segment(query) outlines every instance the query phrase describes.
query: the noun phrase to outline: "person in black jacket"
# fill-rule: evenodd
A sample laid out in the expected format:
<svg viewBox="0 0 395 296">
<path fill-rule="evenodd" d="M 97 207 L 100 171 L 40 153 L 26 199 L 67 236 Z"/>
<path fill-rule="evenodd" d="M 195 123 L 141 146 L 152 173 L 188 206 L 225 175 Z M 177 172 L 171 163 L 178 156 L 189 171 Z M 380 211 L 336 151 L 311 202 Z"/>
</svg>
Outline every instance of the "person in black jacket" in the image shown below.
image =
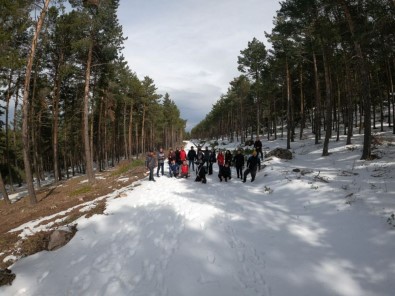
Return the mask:
<svg viewBox="0 0 395 296">
<path fill-rule="evenodd" d="M 260 171 L 260 160 L 258 156 L 257 157 L 257 152 L 254 150 L 251 156 L 248 158 L 247 163 L 247 168 L 244 172 L 243 184 L 244 182 L 245 184 L 247 176 L 251 173 L 251 181 L 252 183 L 255 179 L 256 173 L 258 168 Z"/>
<path fill-rule="evenodd" d="M 206 175 L 206 169 L 204 165 L 204 162 L 202 162 L 198 164 L 198 167 L 196 172 L 197 174 L 195 181 L 196 182 L 201 182 L 205 184 L 207 182 Z"/>
<path fill-rule="evenodd" d="M 187 157 L 189 163 L 188 164 L 190 169 L 191 169 L 191 165 L 192 165 L 192 169 L 194 172 L 195 168 L 194 163 L 196 159 L 197 155 L 196 151 L 192 145 L 191 148 L 188 152 Z"/>
<path fill-rule="evenodd" d="M 220 180 L 221 183 L 224 178 L 225 182 L 226 182 L 231 179 L 231 170 L 229 164 L 230 163 L 225 162 L 224 166 L 221 167 L 219 172 L 218 176 Z"/>
<path fill-rule="evenodd" d="M 216 163 L 216 155 L 215 150 L 216 149 L 212 148 L 209 155 L 208 173 L 210 175 L 212 175 L 213 171 L 213 164 Z"/>
<path fill-rule="evenodd" d="M 239 178 L 243 179 L 243 170 L 245 162 L 244 157 L 244 156 L 241 150 L 239 149 L 233 159 L 233 162 L 235 166 L 237 174 L 237 178 Z"/>
<path fill-rule="evenodd" d="M 179 147 L 176 147 L 175 154 L 176 163 L 180 166 L 181 166 L 182 162 L 180 155 L 180 151 Z"/>
<path fill-rule="evenodd" d="M 231 154 L 230 150 L 226 150 L 224 155 L 225 159 L 225 163 L 228 163 L 230 167 L 232 164 L 232 152 Z"/>
<path fill-rule="evenodd" d="M 262 142 L 261 142 L 259 137 L 256 137 L 256 141 L 254 143 L 254 148 L 257 153 L 257 154 L 259 158 L 259 154 L 261 154 L 261 159 L 263 159 L 262 144 Z"/>
</svg>

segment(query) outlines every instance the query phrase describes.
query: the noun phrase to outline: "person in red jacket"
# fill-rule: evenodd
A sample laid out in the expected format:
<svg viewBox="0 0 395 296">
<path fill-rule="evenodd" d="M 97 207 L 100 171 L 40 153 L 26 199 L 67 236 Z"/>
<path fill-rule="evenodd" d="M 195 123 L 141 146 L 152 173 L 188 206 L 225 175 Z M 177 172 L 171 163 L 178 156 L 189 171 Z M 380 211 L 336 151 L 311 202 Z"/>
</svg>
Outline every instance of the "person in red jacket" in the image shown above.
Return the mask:
<svg viewBox="0 0 395 296">
<path fill-rule="evenodd" d="M 184 146 L 182 146 L 180 152 L 180 158 L 181 162 L 185 162 L 183 161 L 187 160 L 187 154 L 185 150 L 184 151 Z"/>
<path fill-rule="evenodd" d="M 180 177 L 183 178 L 188 178 L 189 176 L 189 167 L 186 160 L 184 160 L 182 165 L 181 166 L 181 172 Z"/>
<path fill-rule="evenodd" d="M 219 171 L 221 171 L 223 166 L 224 166 L 225 160 L 224 154 L 223 154 L 221 150 L 219 150 L 219 152 L 217 156 L 217 163 L 219 167 Z"/>
</svg>

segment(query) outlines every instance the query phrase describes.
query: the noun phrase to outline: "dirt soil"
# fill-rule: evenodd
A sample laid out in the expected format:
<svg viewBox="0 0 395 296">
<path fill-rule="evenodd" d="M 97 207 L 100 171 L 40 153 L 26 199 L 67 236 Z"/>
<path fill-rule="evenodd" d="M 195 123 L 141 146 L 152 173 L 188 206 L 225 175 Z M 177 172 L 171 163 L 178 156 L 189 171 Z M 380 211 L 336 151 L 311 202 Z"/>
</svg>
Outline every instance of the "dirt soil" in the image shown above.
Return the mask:
<svg viewBox="0 0 395 296">
<path fill-rule="evenodd" d="M 30 204 L 29 196 L 25 196 L 8 206 L 2 199 L 0 202 L 0 269 L 4 269 L 10 266 L 18 258 L 30 255 L 45 249 L 47 245 L 49 236 L 52 231 L 62 225 L 73 225 L 73 221 L 82 216 L 90 217 L 94 214 L 102 214 L 105 209 L 105 204 L 106 200 L 100 198 L 119 189 L 130 185 L 146 176 L 146 168 L 141 164 L 135 165 L 129 161 L 125 161 L 110 170 L 102 172 L 96 174 L 96 183 L 90 186 L 86 176 L 75 177 L 67 180 L 61 181 L 55 185 L 48 185 L 36 191 L 38 203 L 34 205 Z M 22 231 L 10 231 L 30 221 L 41 219 L 50 216 L 54 216 L 44 220 L 40 224 L 45 225 L 61 218 L 63 222 L 51 225 L 50 230 L 38 232 L 32 229 L 32 235 L 22 240 L 19 235 Z M 95 206 L 88 211 L 81 212 L 80 210 L 87 201 L 93 201 Z M 11 259 L 4 262 L 5 258 L 10 255 L 15 256 L 15 259 Z M 67 213 L 60 213 L 74 207 L 76 207 Z"/>
</svg>

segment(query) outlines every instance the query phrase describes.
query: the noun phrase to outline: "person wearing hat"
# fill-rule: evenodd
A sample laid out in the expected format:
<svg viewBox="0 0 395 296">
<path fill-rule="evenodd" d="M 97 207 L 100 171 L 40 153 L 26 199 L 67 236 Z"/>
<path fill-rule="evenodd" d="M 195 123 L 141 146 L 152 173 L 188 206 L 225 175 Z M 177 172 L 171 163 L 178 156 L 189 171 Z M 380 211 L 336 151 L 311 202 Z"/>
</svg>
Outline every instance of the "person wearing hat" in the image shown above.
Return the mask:
<svg viewBox="0 0 395 296">
<path fill-rule="evenodd" d="M 247 163 L 247 168 L 244 172 L 243 184 L 244 182 L 245 184 L 247 176 L 251 173 L 251 181 L 252 183 L 255 179 L 256 174 L 258 167 L 260 171 L 260 167 L 261 169 L 260 163 L 260 159 L 257 155 L 257 153 L 255 150 L 251 153 L 253 154 L 248 158 Z"/>
<path fill-rule="evenodd" d="M 189 169 L 191 169 L 191 164 L 192 166 L 192 170 L 195 171 L 195 167 L 194 163 L 196 159 L 197 155 L 196 150 L 194 150 L 194 146 L 191 146 L 191 148 L 188 152 L 187 156 Z"/>
</svg>

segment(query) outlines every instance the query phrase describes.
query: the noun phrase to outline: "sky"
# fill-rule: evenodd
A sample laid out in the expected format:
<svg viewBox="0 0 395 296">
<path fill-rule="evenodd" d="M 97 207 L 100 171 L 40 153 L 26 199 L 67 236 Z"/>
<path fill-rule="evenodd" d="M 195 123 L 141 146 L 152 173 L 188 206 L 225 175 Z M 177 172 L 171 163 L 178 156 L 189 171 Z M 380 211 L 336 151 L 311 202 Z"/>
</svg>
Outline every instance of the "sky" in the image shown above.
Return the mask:
<svg viewBox="0 0 395 296">
<path fill-rule="evenodd" d="M 381 157 L 370 161 L 361 160 L 363 135 L 355 134 L 351 145 L 345 145 L 345 135 L 338 141 L 330 140 L 330 156 L 322 157 L 322 145 L 315 145 L 314 135 L 305 133 L 305 138 L 291 143 L 292 160 L 282 160 L 275 157 L 264 157 L 265 167 L 258 172 L 254 182 L 250 182 L 250 175 L 244 185 L 232 169 L 233 178 L 227 182 L 220 182 L 217 176 L 218 166 L 214 163 L 214 174 L 207 177 L 207 183 L 194 182 L 194 171 L 189 179 L 178 179 L 162 176 L 151 182 L 147 177 L 108 195 L 86 203 L 84 209 L 91 207 L 101 199 L 107 198 L 105 215 L 95 215 L 89 218 L 82 217 L 77 220 L 77 233 L 67 245 L 55 251 L 45 251 L 20 259 L 9 268 L 17 275 L 11 286 L 0 287 L 0 295 L 37 296 L 41 295 L 138 296 L 286 296 L 390 296 L 395 292 L 395 220 L 390 224 L 386 221 L 395 211 L 395 143 L 391 128 L 386 127 L 386 132 L 374 134 L 382 144 L 375 147 L 374 153 Z M 45 217 L 25 224 L 15 230 L 23 230 L 21 237 L 41 230 L 54 228 L 55 217 Z M 279 139 L 263 143 L 264 153 L 286 146 L 286 139 Z M 218 148 L 233 149 L 238 143 L 227 144 L 225 140 Z M 131 173 L 115 181 L 122 183 L 125 178 L 136 178 Z M 59 213 L 58 221 L 68 218 Z"/>
<path fill-rule="evenodd" d="M 219 99 L 221 95 L 226 93 L 230 82 L 241 74 L 237 69 L 237 59 L 241 50 L 245 49 L 254 37 L 268 45 L 265 38 L 264 32 L 271 32 L 273 24 L 273 18 L 280 6 L 277 0 L 177 0 L 121 0 L 118 15 L 124 34 L 128 39 L 125 43 L 124 55 L 130 67 L 141 79 L 145 76 L 149 76 L 154 80 L 160 94 L 168 93 L 180 110 L 182 118 L 187 120 L 187 127 L 188 131 L 201 121 L 211 110 L 213 104 Z"/>
</svg>

